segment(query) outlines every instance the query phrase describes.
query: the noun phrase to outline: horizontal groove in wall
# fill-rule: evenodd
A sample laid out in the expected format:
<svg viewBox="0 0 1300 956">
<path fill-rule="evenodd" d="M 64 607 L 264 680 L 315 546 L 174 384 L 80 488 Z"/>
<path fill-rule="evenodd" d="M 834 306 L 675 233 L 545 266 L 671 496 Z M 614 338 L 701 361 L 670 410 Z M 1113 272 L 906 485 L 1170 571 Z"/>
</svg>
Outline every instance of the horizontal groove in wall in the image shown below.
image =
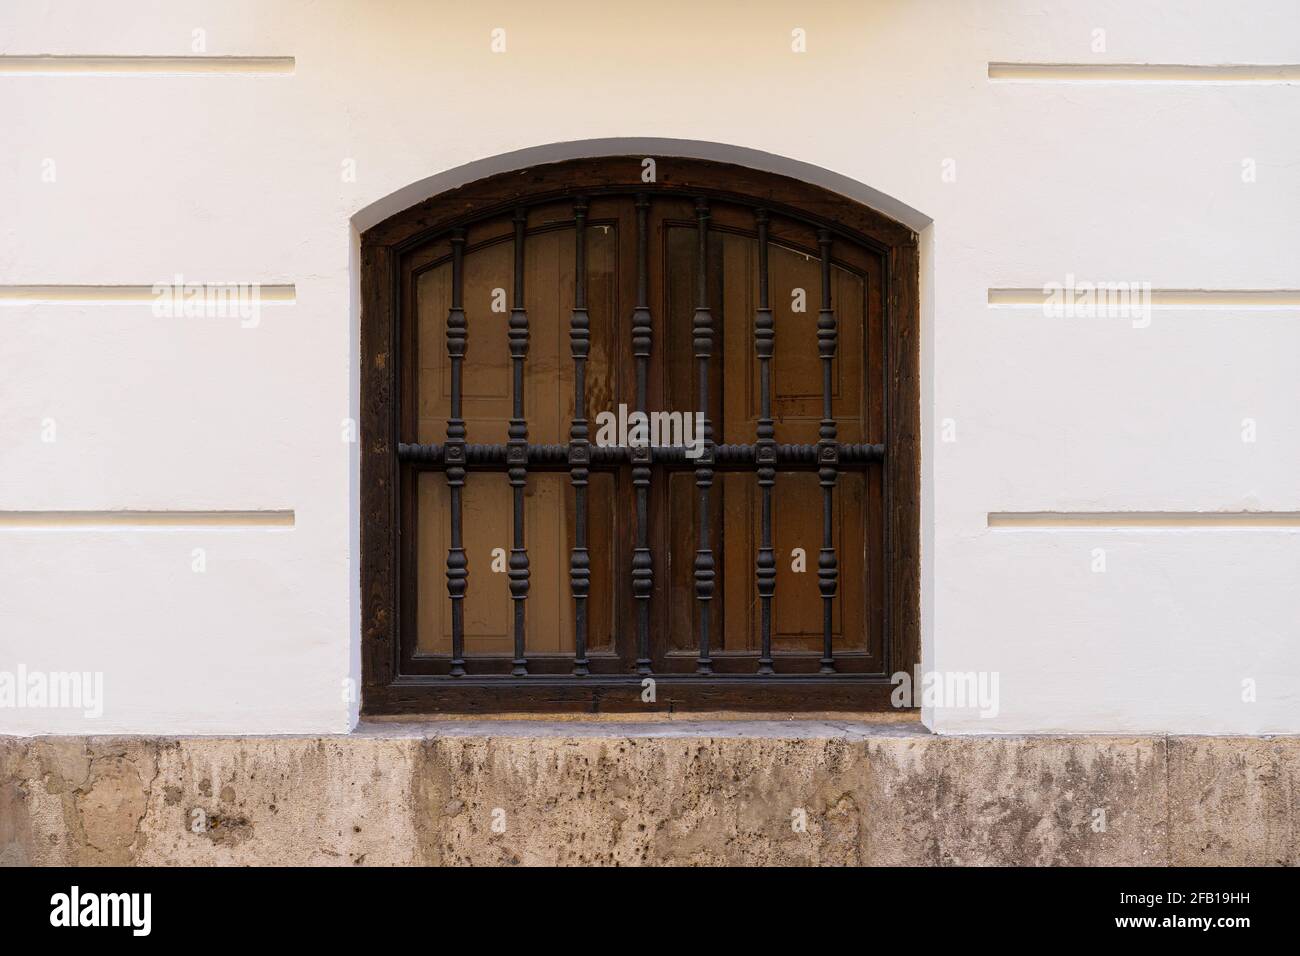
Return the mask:
<svg viewBox="0 0 1300 956">
<path fill-rule="evenodd" d="M 1202 65 L 1151 63 L 1063 63 L 989 62 L 988 77 L 991 81 L 1014 82 L 1125 83 L 1241 83 L 1268 84 L 1300 82 L 1300 64 L 1206 64 Z"/>
<path fill-rule="evenodd" d="M 1211 309 L 1234 308 L 1257 309 L 1300 309 L 1300 290 L 1228 290 L 1152 289 L 1149 294 L 1151 308 L 1174 309 Z M 1049 300 L 1049 293 L 1040 288 L 991 288 L 987 290 L 988 305 L 996 307 L 1040 308 Z M 1076 281 L 1074 289 L 1077 294 L 1080 283 Z"/>
<path fill-rule="evenodd" d="M 56 55 L 0 55 L 0 75 L 281 75 L 292 74 L 295 69 L 295 57 L 257 56 L 152 56 Z"/>
<path fill-rule="evenodd" d="M 992 512 L 987 515 L 988 527 L 998 529 L 1044 530 L 1104 530 L 1153 529 L 1157 530 L 1206 529 L 1243 529 L 1300 528 L 1300 512 L 1152 512 Z"/>
<path fill-rule="evenodd" d="M 106 510 L 102 511 L 0 511 L 0 530 L 30 529 L 113 530 L 186 529 L 215 528 L 271 528 L 294 527 L 296 518 L 294 510 L 169 511 L 159 510 Z"/>
<path fill-rule="evenodd" d="M 158 296 L 152 285 L 0 285 L 0 305 L 21 305 L 75 303 L 152 303 Z M 265 285 L 254 283 L 194 283 L 204 287 L 245 288 L 256 287 L 260 303 L 296 303 L 296 285 Z M 171 295 L 176 287 L 169 283 L 160 283 L 164 291 Z"/>
</svg>

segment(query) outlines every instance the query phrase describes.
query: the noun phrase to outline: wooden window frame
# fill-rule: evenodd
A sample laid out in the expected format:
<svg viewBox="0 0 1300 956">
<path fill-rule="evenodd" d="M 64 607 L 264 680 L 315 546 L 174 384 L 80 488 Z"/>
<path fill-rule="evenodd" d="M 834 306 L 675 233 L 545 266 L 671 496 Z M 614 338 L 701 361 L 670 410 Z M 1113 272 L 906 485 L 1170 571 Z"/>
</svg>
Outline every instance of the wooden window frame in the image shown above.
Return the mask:
<svg viewBox="0 0 1300 956">
<path fill-rule="evenodd" d="M 623 156 L 565 161 L 496 175 L 427 199 L 368 229 L 361 237 L 360 396 L 360 489 L 362 712 L 368 715 L 510 712 L 782 711 L 875 711 L 891 709 L 891 673 L 911 670 L 920 662 L 920 513 L 919 270 L 917 235 L 907 227 L 840 194 L 776 174 L 718 162 L 681 158 L 659 158 L 656 183 L 642 182 L 642 157 Z M 832 228 L 882 257 L 885 280 L 885 455 L 884 459 L 886 586 L 884 672 L 878 675 L 655 675 L 655 701 L 643 701 L 642 677 L 634 673 L 583 676 L 537 675 L 514 681 L 494 675 L 453 677 L 401 673 L 402 599 L 400 469 L 397 453 L 401 395 L 399 377 L 401 295 L 397 269 L 402 255 L 444 231 L 471 220 L 505 212 L 520 204 L 604 192 L 712 197 L 764 207 Z"/>
</svg>

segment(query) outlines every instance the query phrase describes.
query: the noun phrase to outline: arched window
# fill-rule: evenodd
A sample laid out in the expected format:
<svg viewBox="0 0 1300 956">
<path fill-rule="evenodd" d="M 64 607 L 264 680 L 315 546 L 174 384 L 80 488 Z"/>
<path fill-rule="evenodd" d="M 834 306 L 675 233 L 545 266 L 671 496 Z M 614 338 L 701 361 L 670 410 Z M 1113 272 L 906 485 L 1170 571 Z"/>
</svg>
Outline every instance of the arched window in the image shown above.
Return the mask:
<svg viewBox="0 0 1300 956">
<path fill-rule="evenodd" d="M 887 705 L 890 673 L 918 661 L 917 239 L 907 228 L 841 196 L 776 175 L 696 160 L 659 160 L 656 182 L 644 182 L 639 157 L 567 162 L 496 176 L 430 199 L 362 235 L 362 574 L 365 710 L 370 713 L 543 709 L 867 709 Z"/>
</svg>

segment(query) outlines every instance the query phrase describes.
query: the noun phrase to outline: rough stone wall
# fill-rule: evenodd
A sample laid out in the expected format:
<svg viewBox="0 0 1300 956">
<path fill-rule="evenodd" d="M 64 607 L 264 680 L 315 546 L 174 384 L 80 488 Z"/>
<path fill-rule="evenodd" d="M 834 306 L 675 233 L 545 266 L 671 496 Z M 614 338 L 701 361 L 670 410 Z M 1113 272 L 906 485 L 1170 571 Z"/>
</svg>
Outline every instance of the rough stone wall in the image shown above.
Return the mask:
<svg viewBox="0 0 1300 956">
<path fill-rule="evenodd" d="M 1300 738 L 940 737 L 905 728 L 851 723 L 682 723 L 669 726 L 533 723 L 372 725 L 353 735 L 330 737 L 108 737 L 0 738 L 0 864 L 259 864 L 386 865 L 401 864 L 560 865 L 1299 864 Z"/>
</svg>

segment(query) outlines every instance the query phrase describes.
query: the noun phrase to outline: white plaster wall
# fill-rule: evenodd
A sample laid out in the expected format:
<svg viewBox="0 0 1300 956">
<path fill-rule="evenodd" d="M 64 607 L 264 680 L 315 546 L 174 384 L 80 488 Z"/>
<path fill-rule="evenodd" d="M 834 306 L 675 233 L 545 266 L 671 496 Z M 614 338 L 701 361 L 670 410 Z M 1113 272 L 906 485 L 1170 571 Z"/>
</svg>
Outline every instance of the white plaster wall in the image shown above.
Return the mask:
<svg viewBox="0 0 1300 956">
<path fill-rule="evenodd" d="M 714 143 L 768 154 L 771 168 L 803 168 L 924 228 L 925 666 L 999 672 L 999 716 L 932 710 L 926 718 L 940 732 L 1300 732 L 1300 530 L 1008 531 L 987 528 L 990 511 L 1300 511 L 1300 312 L 1294 309 L 1161 310 L 1145 330 L 1121 320 L 1051 320 L 1034 310 L 989 308 L 988 288 L 1036 288 L 1067 275 L 1180 289 L 1300 289 L 1300 84 L 991 83 L 989 61 L 1300 64 L 1300 11 L 1291 0 L 1152 2 L 598 3 L 277 2 L 59 3 L 12 0 L 0 7 L 0 54 L 187 55 L 195 27 L 206 31 L 208 55 L 295 56 L 292 76 L 0 76 L 0 285 L 148 285 L 171 278 L 296 285 L 296 304 L 268 306 L 255 330 L 222 320 L 153 318 L 147 303 L 0 305 L 0 510 L 294 510 L 294 527 L 151 530 L 0 529 L 0 669 L 103 670 L 106 712 L 95 722 L 65 710 L 0 709 L 0 733 L 345 731 L 356 717 L 342 684 L 357 673 L 356 447 L 340 439 L 340 421 L 356 413 L 356 229 L 465 175 L 457 168 L 522 149 L 527 157 L 583 155 L 592 139 L 677 140 L 662 151 L 727 156 Z M 492 28 L 507 29 L 507 53 L 489 52 Z M 954 419 L 958 441 L 938 442 L 936 424 Z M 807 30 L 808 53 L 790 52 L 792 28 Z M 1255 444 L 1240 441 L 1243 417 L 1260 423 Z M 1107 573 L 1090 571 L 1092 548 L 1107 549 Z M 207 573 L 191 572 L 192 548 L 207 549 Z M 1256 159 L 1258 181 L 1242 183 L 1241 162 Z M 43 419 L 57 420 L 58 441 L 41 441 Z M 1107 52 L 1091 52 L 1094 27 L 1106 30 Z M 42 182 L 43 160 L 56 160 L 57 181 Z M 1245 678 L 1257 681 L 1257 700 L 1242 702 Z M 341 179 L 344 160 L 356 160 L 356 182 Z M 946 158 L 956 160 L 956 182 L 941 179 Z"/>
</svg>

